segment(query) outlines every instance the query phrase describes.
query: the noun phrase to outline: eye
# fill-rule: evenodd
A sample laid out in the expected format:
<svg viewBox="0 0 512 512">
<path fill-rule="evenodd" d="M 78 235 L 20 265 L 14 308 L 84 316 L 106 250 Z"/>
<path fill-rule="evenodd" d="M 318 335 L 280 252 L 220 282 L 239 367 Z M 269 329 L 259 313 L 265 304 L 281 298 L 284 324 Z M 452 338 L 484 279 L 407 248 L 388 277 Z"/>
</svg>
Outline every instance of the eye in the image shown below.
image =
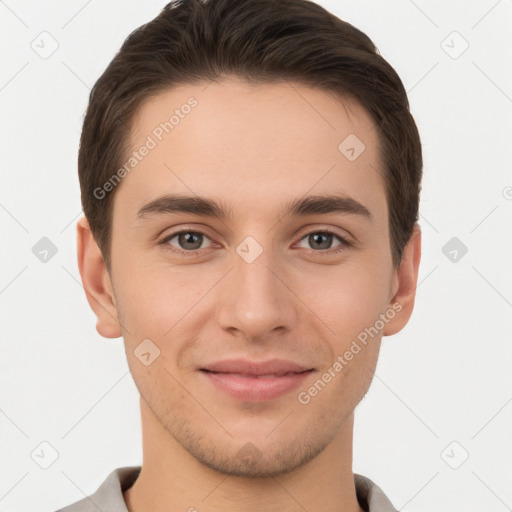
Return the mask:
<svg viewBox="0 0 512 512">
<path fill-rule="evenodd" d="M 186 256 L 197 256 L 203 248 L 204 239 L 211 240 L 207 235 L 200 231 L 189 230 L 182 230 L 172 233 L 164 238 L 159 243 L 172 252 Z M 335 232 L 328 229 L 311 231 L 302 238 L 301 242 L 306 239 L 315 253 L 322 255 L 331 255 L 346 249 L 352 245 L 343 237 Z M 340 242 L 335 250 L 330 250 L 334 238 L 337 238 Z M 176 238 L 177 246 L 170 242 Z"/>
<path fill-rule="evenodd" d="M 186 230 L 181 230 L 170 235 L 164 238 L 160 243 L 167 246 L 171 251 L 188 255 L 196 255 L 199 249 L 203 248 L 202 246 L 203 238 L 210 239 L 203 233 L 198 231 Z M 174 238 L 177 238 L 178 248 L 170 243 Z"/>
<path fill-rule="evenodd" d="M 314 249 L 319 249 L 314 251 L 323 253 L 328 250 L 327 254 L 331 254 L 339 252 L 345 249 L 351 245 L 345 238 L 331 230 L 326 229 L 322 230 L 313 231 L 305 235 L 301 240 L 305 240 Z M 337 238 L 340 242 L 338 245 L 336 250 L 330 251 L 333 240 L 333 238 Z"/>
</svg>

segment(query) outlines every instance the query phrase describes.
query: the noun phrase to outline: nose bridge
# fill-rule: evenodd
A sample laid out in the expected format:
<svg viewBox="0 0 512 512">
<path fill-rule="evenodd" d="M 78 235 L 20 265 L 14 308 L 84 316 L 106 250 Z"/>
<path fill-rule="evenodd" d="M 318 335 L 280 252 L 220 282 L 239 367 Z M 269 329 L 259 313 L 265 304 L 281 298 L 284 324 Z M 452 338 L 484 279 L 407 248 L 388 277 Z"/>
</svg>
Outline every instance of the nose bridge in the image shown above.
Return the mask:
<svg viewBox="0 0 512 512">
<path fill-rule="evenodd" d="M 277 261 L 271 246 L 271 235 L 266 235 L 264 244 L 260 244 L 255 237 L 248 236 L 236 247 L 233 256 L 233 268 L 228 277 L 229 284 L 224 288 L 224 294 L 220 301 L 219 308 L 219 321 L 224 329 L 236 329 L 243 332 L 249 339 L 255 339 L 263 336 L 276 328 L 289 329 L 296 319 L 296 315 L 290 293 L 277 276 L 282 263 Z"/>
</svg>

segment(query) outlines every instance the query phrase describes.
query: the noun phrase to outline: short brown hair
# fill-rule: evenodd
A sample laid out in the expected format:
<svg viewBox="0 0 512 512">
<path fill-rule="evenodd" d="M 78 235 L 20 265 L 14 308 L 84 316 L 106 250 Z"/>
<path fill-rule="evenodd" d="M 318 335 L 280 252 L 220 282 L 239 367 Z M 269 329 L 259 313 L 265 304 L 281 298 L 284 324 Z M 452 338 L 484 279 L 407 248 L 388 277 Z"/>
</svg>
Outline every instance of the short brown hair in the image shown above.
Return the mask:
<svg viewBox="0 0 512 512">
<path fill-rule="evenodd" d="M 132 32 L 91 90 L 80 141 L 78 168 L 83 210 L 109 270 L 112 233 L 113 192 L 98 198 L 97 190 L 103 186 L 123 164 L 130 149 L 130 134 L 136 112 L 143 100 L 176 85 L 218 80 L 225 75 L 235 75 L 255 84 L 290 80 L 358 101 L 372 117 L 377 127 L 389 215 L 390 243 L 394 267 L 400 263 L 403 249 L 410 237 L 418 215 L 422 173 L 422 149 L 417 127 L 411 114 L 405 89 L 395 70 L 379 53 L 373 42 L 361 31 L 310 0 L 174 0 L 167 4 L 155 18 Z"/>
</svg>

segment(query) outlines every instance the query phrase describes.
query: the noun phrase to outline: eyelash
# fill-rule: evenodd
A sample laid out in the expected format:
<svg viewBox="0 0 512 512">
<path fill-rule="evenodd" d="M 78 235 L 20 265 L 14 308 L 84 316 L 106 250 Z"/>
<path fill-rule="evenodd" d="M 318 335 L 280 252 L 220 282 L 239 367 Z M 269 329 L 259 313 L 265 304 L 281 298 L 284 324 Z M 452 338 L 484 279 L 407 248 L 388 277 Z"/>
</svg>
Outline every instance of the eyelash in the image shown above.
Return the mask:
<svg viewBox="0 0 512 512">
<path fill-rule="evenodd" d="M 320 230 L 315 230 L 307 233 L 299 240 L 301 240 L 313 234 L 327 234 L 332 235 L 337 238 L 341 243 L 337 249 L 333 250 L 329 249 L 325 250 L 311 250 L 314 252 L 322 256 L 331 256 L 347 249 L 353 245 L 350 242 L 337 233 L 329 229 L 322 229 Z M 209 238 L 206 234 L 201 231 L 196 231 L 188 229 L 184 229 L 171 233 L 159 242 L 159 244 L 165 246 L 164 248 L 171 251 L 173 253 L 186 256 L 198 256 L 201 250 L 201 249 L 193 251 L 186 251 L 177 249 L 169 244 L 167 242 L 176 236 L 185 233 L 199 234 Z"/>
</svg>

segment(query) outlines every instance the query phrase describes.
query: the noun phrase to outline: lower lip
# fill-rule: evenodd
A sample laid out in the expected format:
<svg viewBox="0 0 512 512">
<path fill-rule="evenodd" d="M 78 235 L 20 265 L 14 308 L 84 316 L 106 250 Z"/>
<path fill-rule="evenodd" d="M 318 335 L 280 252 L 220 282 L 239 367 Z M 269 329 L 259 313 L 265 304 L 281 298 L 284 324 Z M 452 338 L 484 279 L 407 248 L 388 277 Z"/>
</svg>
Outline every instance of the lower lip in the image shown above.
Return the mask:
<svg viewBox="0 0 512 512">
<path fill-rule="evenodd" d="M 220 373 L 216 373 L 205 371 L 200 372 L 207 377 L 214 386 L 235 398 L 246 401 L 256 402 L 274 399 L 279 397 L 289 392 L 301 384 L 314 370 L 310 370 L 305 372 L 272 377 L 263 377 L 245 376 L 238 374 Z"/>
</svg>

